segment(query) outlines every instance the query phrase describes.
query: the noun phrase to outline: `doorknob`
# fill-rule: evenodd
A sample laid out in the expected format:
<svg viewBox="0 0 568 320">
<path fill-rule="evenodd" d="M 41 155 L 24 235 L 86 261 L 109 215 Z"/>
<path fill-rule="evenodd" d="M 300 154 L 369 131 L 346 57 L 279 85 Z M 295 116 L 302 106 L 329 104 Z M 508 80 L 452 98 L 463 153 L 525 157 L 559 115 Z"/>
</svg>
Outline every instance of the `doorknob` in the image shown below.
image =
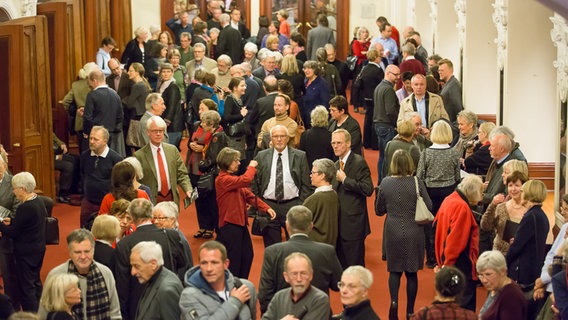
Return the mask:
<svg viewBox="0 0 568 320">
<path fill-rule="evenodd" d="M 311 22 L 306 22 L 306 26 L 310 28 L 311 30 L 313 28 L 311 24 L 309 23 Z"/>
<path fill-rule="evenodd" d="M 301 28 L 303 24 L 300 22 L 296 24 L 295 29 L 296 31 Z"/>
<path fill-rule="evenodd" d="M 13 147 L 19 148 L 21 145 L 20 143 L 15 143 L 14 142 Z"/>
</svg>

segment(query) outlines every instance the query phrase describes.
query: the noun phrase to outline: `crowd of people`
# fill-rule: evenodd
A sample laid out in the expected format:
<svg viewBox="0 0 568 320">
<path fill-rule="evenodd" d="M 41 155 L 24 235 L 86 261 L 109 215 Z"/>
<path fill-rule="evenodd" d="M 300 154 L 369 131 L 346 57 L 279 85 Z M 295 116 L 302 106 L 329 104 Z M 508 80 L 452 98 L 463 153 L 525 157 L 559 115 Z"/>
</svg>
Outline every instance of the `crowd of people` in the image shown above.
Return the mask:
<svg viewBox="0 0 568 320">
<path fill-rule="evenodd" d="M 548 193 L 542 181 L 529 179 L 526 160 L 510 128 L 479 120 L 474 112 L 463 108 L 460 82 L 453 75 L 453 62 L 436 55 L 428 56 L 417 31 L 407 26 L 401 34 L 384 16 L 375 20 L 380 34 L 372 38 L 370 28 L 358 26 L 349 48 L 356 61 L 352 67 L 335 57 L 335 37 L 324 13 L 317 16 L 318 25 L 304 36 L 290 27 L 286 10 L 278 11 L 276 21 L 261 17 L 259 34 L 253 38 L 241 19 L 240 8 L 223 8 L 220 1 L 208 1 L 206 22 L 184 10 L 167 22 L 168 29 L 138 27 L 119 59 L 110 57 L 117 41 L 105 36 L 94 62 L 86 63 L 63 102 L 72 117 L 79 146 L 78 177 L 66 177 L 57 200 L 69 203 L 69 179 L 78 180 L 82 194 L 80 224 L 66 238 L 70 258 L 51 270 L 43 285 L 39 276 L 45 253 L 46 202 L 34 192 L 35 180 L 29 172 L 10 174 L 5 151 L 0 158 L 0 266 L 6 295 L 0 296 L 0 309 L 37 313 L 40 319 L 257 319 L 257 302 L 263 319 L 379 319 L 368 296 L 375 276 L 365 266 L 365 238 L 371 233 L 366 199 L 376 192 L 375 213 L 385 217 L 381 258 L 387 262 L 389 295 L 389 319 L 398 319 L 398 297 L 403 273 L 406 279 L 406 319 L 533 319 L 540 313 L 544 320 L 568 313 L 568 292 L 566 272 L 561 265 L 568 252 L 566 223 L 551 247 L 546 243 L 551 227 L 541 207 Z M 179 211 L 195 202 L 198 226 L 193 237 L 206 240 L 198 249 L 195 267 L 189 242 L 178 224 Z M 415 311 L 419 272 L 425 265 L 436 272 L 434 304 Z M 265 247 L 258 289 L 248 280 L 254 255 L 249 226 L 253 220 Z M 416 223 L 417 200 L 422 199 L 435 218 L 429 223 Z M 331 315 L 329 290 L 339 291 L 344 311 Z M 377 177 L 372 177 L 364 150 L 378 150 Z M 476 287 L 480 282 L 490 292 L 482 308 L 476 311 Z M 355 113 L 364 113 L 363 127 L 349 114 L 350 103 Z M 179 154 L 186 135 L 188 155 Z M 561 212 L 568 216 L 568 200 L 565 196 Z M 70 153 L 65 144 L 58 143 L 64 154 Z M 351 81 L 351 101 L 345 95 Z"/>
</svg>

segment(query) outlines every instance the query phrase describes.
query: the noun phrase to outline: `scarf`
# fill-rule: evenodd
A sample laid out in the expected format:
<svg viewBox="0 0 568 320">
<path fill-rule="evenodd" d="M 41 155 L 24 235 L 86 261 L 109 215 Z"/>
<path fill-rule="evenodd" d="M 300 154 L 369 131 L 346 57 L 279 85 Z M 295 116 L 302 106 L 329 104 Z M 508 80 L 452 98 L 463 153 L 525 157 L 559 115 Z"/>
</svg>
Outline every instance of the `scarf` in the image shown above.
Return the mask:
<svg viewBox="0 0 568 320">
<path fill-rule="evenodd" d="M 454 148 L 460 155 L 460 157 L 466 158 L 465 157 L 468 146 L 468 142 L 475 140 L 478 136 L 478 131 L 477 127 L 474 126 L 474 127 L 471 133 L 467 135 L 459 134 L 459 139 L 455 145 Z M 471 155 L 472 151 L 468 154 Z"/>
<path fill-rule="evenodd" d="M 162 94 L 167 89 L 169 85 L 173 82 L 175 83 L 175 79 L 173 78 L 167 81 L 162 82 L 159 89 L 159 93 Z"/>
<path fill-rule="evenodd" d="M 110 319 L 110 300 L 105 280 L 101 272 L 94 262 L 91 265 L 89 271 L 86 276 L 79 274 L 75 266 L 72 261 L 69 260 L 68 273 L 74 274 L 81 278 L 87 278 L 87 285 L 86 300 L 74 306 L 72 311 L 77 314 L 79 319 L 87 319 L 91 320 L 95 319 L 106 320 Z M 86 304 L 86 309 L 87 313 L 86 318 L 83 312 L 83 304 Z"/>
</svg>

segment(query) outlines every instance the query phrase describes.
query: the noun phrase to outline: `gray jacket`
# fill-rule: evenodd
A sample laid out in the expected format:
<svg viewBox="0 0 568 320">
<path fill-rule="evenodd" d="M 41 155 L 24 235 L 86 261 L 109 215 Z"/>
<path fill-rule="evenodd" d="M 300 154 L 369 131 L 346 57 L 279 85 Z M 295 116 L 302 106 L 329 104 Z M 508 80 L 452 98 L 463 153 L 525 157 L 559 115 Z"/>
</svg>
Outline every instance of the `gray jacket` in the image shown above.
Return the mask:
<svg viewBox="0 0 568 320">
<path fill-rule="evenodd" d="M 181 311 L 181 319 L 190 320 L 200 319 L 221 320 L 231 320 L 235 319 L 246 320 L 256 319 L 256 290 L 254 286 L 250 281 L 233 277 L 229 270 L 225 270 L 226 289 L 229 293 L 236 285 L 245 284 L 249 290 L 251 298 L 244 304 L 240 302 L 237 298 L 229 297 L 227 301 L 223 301 L 204 279 L 201 274 L 200 266 L 198 265 L 188 270 L 185 276 L 185 283 L 186 287 L 182 292 L 179 303 Z"/>
</svg>

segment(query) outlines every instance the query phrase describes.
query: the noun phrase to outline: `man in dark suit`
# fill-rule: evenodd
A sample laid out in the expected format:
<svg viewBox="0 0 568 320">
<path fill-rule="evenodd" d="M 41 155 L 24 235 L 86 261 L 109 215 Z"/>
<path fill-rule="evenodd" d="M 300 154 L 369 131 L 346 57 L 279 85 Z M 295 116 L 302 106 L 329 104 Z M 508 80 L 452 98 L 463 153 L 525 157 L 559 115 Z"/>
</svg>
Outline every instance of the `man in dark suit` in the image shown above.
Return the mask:
<svg viewBox="0 0 568 320">
<path fill-rule="evenodd" d="M 457 116 L 459 112 L 463 110 L 462 94 L 462 90 L 460 82 L 455 77 L 453 74 L 453 64 L 450 60 L 446 59 L 439 60 L 438 67 L 439 65 L 438 71 L 440 75 L 440 79 L 445 83 L 440 93 L 444 102 L 444 106 L 449 116 L 450 121 L 453 123 L 457 123 Z"/>
<path fill-rule="evenodd" d="M 231 59 L 233 63 L 237 63 L 242 61 L 243 48 L 242 39 L 240 32 L 232 27 L 231 28 L 230 21 L 230 16 L 227 14 L 221 14 L 220 22 L 223 28 L 220 32 L 218 38 L 217 46 L 215 50 L 215 59 L 218 59 L 220 55 L 224 54 L 228 55 Z"/>
<path fill-rule="evenodd" d="M 336 51 L 335 46 L 329 43 L 324 46 L 327 56 L 327 63 L 334 66 L 337 70 L 340 76 L 341 82 L 341 87 L 339 88 L 338 95 L 346 96 L 346 89 L 348 85 L 350 78 L 350 71 L 346 63 L 337 59 L 336 58 Z"/>
<path fill-rule="evenodd" d="M 165 130 L 167 126 L 164 120 L 158 116 L 152 116 L 147 123 L 147 131 L 150 142 L 135 153 L 135 157 L 139 160 L 142 166 L 144 177 L 139 182 L 150 187 L 153 203 L 165 201 L 173 201 L 179 205 L 180 201 L 178 186 L 180 186 L 187 196 L 191 199 L 193 190 L 189 178 L 186 167 L 177 148 L 170 144 L 163 142 Z"/>
<path fill-rule="evenodd" d="M 174 273 L 163 267 L 164 261 L 162 258 L 162 249 L 159 244 L 154 241 L 142 241 L 135 245 L 132 249 L 130 256 L 130 263 L 132 267 L 132 273 L 138 280 L 139 284 L 146 284 L 137 309 L 135 319 L 180 319 L 180 314 L 179 300 L 183 287 L 181 281 Z"/>
<path fill-rule="evenodd" d="M 143 241 L 156 241 L 162 248 L 162 255 L 165 267 L 176 274 L 181 280 L 188 266 L 178 232 L 172 229 L 160 229 L 152 223 L 152 204 L 147 199 L 134 199 L 127 210 L 132 216 L 136 231 L 123 239 L 117 243 L 115 254 L 115 270 L 114 274 L 116 281 L 117 290 L 120 300 L 122 315 L 124 319 L 135 319 L 135 315 L 142 292 L 142 288 L 139 282 L 135 277 L 131 276 L 131 268 L 130 257 L 132 249 L 137 244 Z"/>
<path fill-rule="evenodd" d="M 262 80 L 264 80 L 268 76 L 272 75 L 273 76 L 278 76 L 280 73 L 277 68 L 277 64 L 275 54 L 271 51 L 266 51 L 262 57 L 258 56 L 261 60 L 261 66 L 254 70 L 253 69 L 252 75 Z"/>
<path fill-rule="evenodd" d="M 265 249 L 263 262 L 260 279 L 258 296 L 261 312 L 265 312 L 269 303 L 276 292 L 282 289 L 289 287 L 283 276 L 285 258 L 290 254 L 294 252 L 300 252 L 305 254 L 311 259 L 313 267 L 313 279 L 311 284 L 329 295 L 329 290 L 338 291 L 337 283 L 340 279 L 343 270 L 335 253 L 333 246 L 311 240 L 308 236 L 313 227 L 312 221 L 313 217 L 312 212 L 304 206 L 299 205 L 291 208 L 286 215 L 286 228 L 291 235 L 289 241 L 281 243 L 275 244 Z"/>
<path fill-rule="evenodd" d="M 253 135 L 256 137 L 256 134 L 259 132 L 262 125 L 265 121 L 273 117 L 274 117 L 274 101 L 278 93 L 278 89 L 277 80 L 274 76 L 268 76 L 263 80 L 264 88 L 265 93 L 266 91 L 266 96 L 258 99 L 248 117 L 248 121 L 252 129 L 254 129 Z"/>
<path fill-rule="evenodd" d="M 99 70 L 94 70 L 89 75 L 88 79 L 89 85 L 92 89 L 87 95 L 84 111 L 84 117 L 83 136 L 87 140 L 92 127 L 98 125 L 103 126 L 109 131 L 110 137 L 108 146 L 122 156 L 125 157 L 125 145 L 122 131 L 124 115 L 121 100 L 118 94 L 106 84 L 104 74 Z"/>
<path fill-rule="evenodd" d="M 113 58 L 108 61 L 108 66 L 112 73 L 106 78 L 106 84 L 111 88 L 117 92 L 121 99 L 123 99 L 131 94 L 130 93 L 133 83 L 129 78 L 127 72 L 124 71 L 120 63 L 117 58 Z"/>
<path fill-rule="evenodd" d="M 353 83 L 352 87 L 351 102 L 353 105 L 365 107 L 365 113 L 363 133 L 363 146 L 368 149 L 378 150 L 378 143 L 373 126 L 374 102 L 373 98 L 374 90 L 382 80 L 384 77 L 384 70 L 380 63 L 384 62 L 383 66 L 388 63 L 382 61 L 382 46 L 380 43 L 376 46 L 381 50 L 372 49 L 367 52 L 367 57 L 369 62 L 361 71 Z"/>
<path fill-rule="evenodd" d="M 329 26 L 329 22 L 325 14 L 319 14 L 317 19 L 317 23 L 318 23 L 316 27 L 308 31 L 307 40 L 307 46 L 306 51 L 307 57 L 311 60 L 317 60 L 316 54 L 316 50 L 321 47 L 325 47 L 325 44 L 330 43 L 333 45 L 336 43 L 333 31 Z"/>
<path fill-rule="evenodd" d="M 338 170 L 333 185 L 334 190 L 336 190 L 339 200 L 340 207 L 339 216 L 339 231 L 336 248 L 338 257 L 344 269 L 354 265 L 358 265 L 365 266 L 365 237 L 370 234 L 370 227 L 367 209 L 367 197 L 371 196 L 374 190 L 369 168 L 365 160 L 362 156 L 351 151 L 351 137 L 348 131 L 344 129 L 337 129 L 332 134 L 332 138 L 331 143 L 334 150 L 334 154 L 340 159 L 334 164 Z"/>
<path fill-rule="evenodd" d="M 241 19 L 241 11 L 237 8 L 233 8 L 230 13 L 230 26 L 239 31 L 243 40 L 248 40 L 251 36 L 250 30 L 247 28 L 245 24 L 240 21 Z"/>
<path fill-rule="evenodd" d="M 310 169 L 308 165 L 305 152 L 289 147 L 288 148 L 289 136 L 288 130 L 285 126 L 277 125 L 270 130 L 270 136 L 272 144 L 271 148 L 259 152 L 255 159 L 258 163 L 256 175 L 252 185 L 252 191 L 277 212 L 277 218 L 268 222 L 268 226 L 264 229 L 263 236 L 265 248 L 275 243 L 281 242 L 281 228 L 285 228 L 285 220 L 286 214 L 292 206 L 302 204 L 305 199 L 312 193 L 309 177 Z"/>
</svg>

